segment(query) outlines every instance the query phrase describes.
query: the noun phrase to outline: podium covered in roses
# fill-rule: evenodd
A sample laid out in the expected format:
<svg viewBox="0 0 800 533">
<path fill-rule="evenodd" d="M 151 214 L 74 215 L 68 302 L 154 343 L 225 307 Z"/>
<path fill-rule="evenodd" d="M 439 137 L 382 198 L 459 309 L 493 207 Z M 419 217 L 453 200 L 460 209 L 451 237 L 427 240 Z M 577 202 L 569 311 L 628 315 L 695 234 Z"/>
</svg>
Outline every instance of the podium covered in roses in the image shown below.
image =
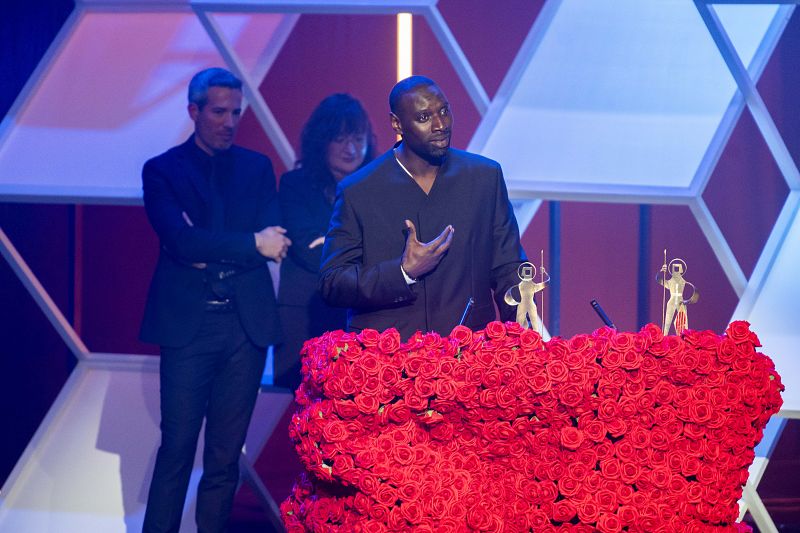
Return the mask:
<svg viewBox="0 0 800 533">
<path fill-rule="evenodd" d="M 280 508 L 288 531 L 494 531 L 520 532 L 579 531 L 745 531 L 749 527 L 735 523 L 742 486 L 768 418 L 780 408 L 782 385 L 770 359 L 754 349 L 761 344 L 746 322 L 733 322 L 724 334 L 688 330 L 681 336 L 663 336 L 660 327 L 650 324 L 637 333 L 618 333 L 608 328 L 567 339 L 556 338 L 544 343 L 538 333 L 513 323 L 493 322 L 477 333 L 459 325 L 448 337 L 419 333 L 403 344 L 396 331 L 331 332 L 305 343 L 303 364 L 304 380 L 296 395 L 300 408 L 291 421 L 290 433 L 307 473 Z"/>
</svg>

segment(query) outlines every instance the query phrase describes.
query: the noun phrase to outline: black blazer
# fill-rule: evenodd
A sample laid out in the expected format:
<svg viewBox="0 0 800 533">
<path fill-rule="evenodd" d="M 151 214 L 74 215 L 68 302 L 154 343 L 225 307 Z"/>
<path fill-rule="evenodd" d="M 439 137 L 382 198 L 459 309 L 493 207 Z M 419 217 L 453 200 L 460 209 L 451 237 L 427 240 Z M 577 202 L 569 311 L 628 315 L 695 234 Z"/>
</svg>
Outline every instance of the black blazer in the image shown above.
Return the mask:
<svg viewBox="0 0 800 533">
<path fill-rule="evenodd" d="M 320 287 L 323 297 L 332 305 L 350 307 L 349 327 L 354 330 L 396 327 L 405 339 L 418 330 L 448 334 L 459 321 L 469 298 L 474 298 L 475 304 L 466 322 L 471 328 L 480 328 L 496 317 L 492 293 L 504 320 L 515 320 L 515 310 L 503 302 L 504 291 L 520 281 L 516 270 L 525 257 L 520 242 L 518 229 L 499 164 L 481 156 L 451 148 L 428 196 L 403 170 L 390 150 L 341 182 L 323 252 Z M 434 238 L 450 223 L 455 230 L 450 249 L 437 267 L 413 285 L 407 285 L 399 268 L 406 240 L 404 218 L 413 221 L 420 241 L 426 242 Z"/>
<path fill-rule="evenodd" d="M 322 254 L 322 245 L 309 250 L 309 243 L 326 234 L 333 209 L 332 203 L 326 198 L 324 178 L 331 180 L 331 192 L 335 187 L 334 178 L 330 176 L 315 177 L 310 175 L 305 169 L 300 168 L 288 172 L 281 177 L 279 195 L 284 224 L 292 244 L 289 249 L 287 258 L 281 263 L 279 293 L 278 300 L 281 305 L 308 306 L 318 294 L 319 286 L 319 270 Z"/>
<path fill-rule="evenodd" d="M 192 138 L 145 163 L 143 170 L 143 189 L 146 214 L 160 241 L 160 254 L 150 288 L 140 335 L 143 341 L 173 347 L 187 345 L 197 333 L 201 325 L 207 294 L 206 271 L 192 267 L 192 263 L 208 263 L 210 269 L 234 269 L 242 273 L 230 278 L 236 304 L 244 329 L 255 344 L 265 346 L 280 341 L 280 332 L 273 287 L 265 259 L 256 251 L 254 233 L 267 226 L 280 224 L 280 214 L 272 165 L 268 158 L 255 152 L 236 146 L 213 158 L 199 148 Z M 212 165 L 218 165 L 218 172 L 229 177 L 221 187 L 225 207 L 224 230 L 212 230 L 211 202 L 216 198 L 208 177 Z M 186 212 L 194 225 L 188 225 L 181 213 Z"/>
</svg>

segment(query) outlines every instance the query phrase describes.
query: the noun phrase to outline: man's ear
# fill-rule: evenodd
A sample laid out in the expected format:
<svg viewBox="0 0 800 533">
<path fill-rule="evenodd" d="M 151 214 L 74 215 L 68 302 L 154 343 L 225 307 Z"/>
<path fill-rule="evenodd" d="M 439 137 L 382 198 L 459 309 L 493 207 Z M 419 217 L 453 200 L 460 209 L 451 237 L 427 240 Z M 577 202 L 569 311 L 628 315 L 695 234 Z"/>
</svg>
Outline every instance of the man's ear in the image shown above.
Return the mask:
<svg viewBox="0 0 800 533">
<path fill-rule="evenodd" d="M 187 110 L 190 117 L 193 122 L 195 122 L 200 111 L 199 106 L 195 103 L 189 103 L 187 107 Z"/>
<path fill-rule="evenodd" d="M 399 136 L 402 136 L 403 133 L 401 124 L 399 119 L 394 113 L 390 112 L 390 120 L 393 131 Z"/>
</svg>

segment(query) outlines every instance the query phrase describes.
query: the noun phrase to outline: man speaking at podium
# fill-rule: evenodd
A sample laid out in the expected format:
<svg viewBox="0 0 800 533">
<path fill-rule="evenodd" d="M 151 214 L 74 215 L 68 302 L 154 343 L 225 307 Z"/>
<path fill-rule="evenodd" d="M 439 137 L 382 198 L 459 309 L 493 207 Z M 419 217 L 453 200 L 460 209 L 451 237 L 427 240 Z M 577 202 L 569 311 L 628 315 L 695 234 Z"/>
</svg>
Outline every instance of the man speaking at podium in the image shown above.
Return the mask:
<svg viewBox="0 0 800 533">
<path fill-rule="evenodd" d="M 515 311 L 502 300 L 507 289 L 520 281 L 516 270 L 525 257 L 499 163 L 481 156 L 450 148 L 452 117 L 449 102 L 434 80 L 416 75 L 396 83 L 389 96 L 391 126 L 402 139 L 395 147 L 341 182 L 323 251 L 320 282 L 322 295 L 329 304 L 349 308 L 348 323 L 349 330 L 397 328 L 404 340 L 418 331 L 434 331 L 446 336 L 464 315 L 464 325 L 478 330 L 496 318 L 492 292 L 503 320 L 515 320 Z"/>
</svg>

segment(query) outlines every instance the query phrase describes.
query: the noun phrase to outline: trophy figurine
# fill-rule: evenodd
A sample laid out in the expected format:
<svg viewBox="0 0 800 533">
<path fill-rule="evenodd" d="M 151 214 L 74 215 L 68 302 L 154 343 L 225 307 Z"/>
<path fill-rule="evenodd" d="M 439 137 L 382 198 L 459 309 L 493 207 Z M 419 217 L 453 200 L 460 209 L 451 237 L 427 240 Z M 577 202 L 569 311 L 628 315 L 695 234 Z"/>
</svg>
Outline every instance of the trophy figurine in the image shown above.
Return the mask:
<svg viewBox="0 0 800 533">
<path fill-rule="evenodd" d="M 504 300 L 506 304 L 517 307 L 516 314 L 516 322 L 526 328 L 535 329 L 541 333 L 540 323 L 538 318 L 537 307 L 535 301 L 535 295 L 544 289 L 550 280 L 550 275 L 545 271 L 543 264 L 540 269 L 541 275 L 541 281 L 535 282 L 536 272 L 536 268 L 531 262 L 523 262 L 518 269 L 518 275 L 521 280 L 519 284 L 511 287 L 507 290 L 504 296 Z M 514 289 L 519 292 L 519 299 L 515 298 Z"/>
<path fill-rule="evenodd" d="M 668 334 L 674 318 L 675 335 L 680 335 L 688 326 L 687 304 L 695 304 L 699 298 L 699 293 L 694 285 L 683 278 L 687 268 L 685 261 L 679 258 L 673 259 L 667 265 L 666 258 L 666 250 L 664 250 L 664 263 L 660 271 L 656 276 L 656 281 L 664 287 L 662 303 L 663 325 L 662 330 L 664 334 Z M 684 298 L 684 292 L 688 285 L 692 291 L 691 295 L 688 299 Z M 666 299 L 666 291 L 669 291 L 669 300 Z M 663 308 L 666 301 L 666 309 Z"/>
</svg>

